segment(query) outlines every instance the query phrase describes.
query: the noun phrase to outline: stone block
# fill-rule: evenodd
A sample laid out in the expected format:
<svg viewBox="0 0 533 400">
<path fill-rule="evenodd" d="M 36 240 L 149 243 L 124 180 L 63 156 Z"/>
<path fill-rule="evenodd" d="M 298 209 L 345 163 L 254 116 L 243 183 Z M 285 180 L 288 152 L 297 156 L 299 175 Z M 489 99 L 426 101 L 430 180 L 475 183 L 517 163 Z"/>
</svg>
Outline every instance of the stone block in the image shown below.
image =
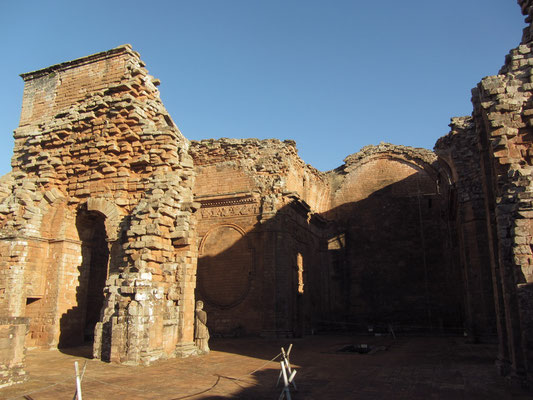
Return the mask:
<svg viewBox="0 0 533 400">
<path fill-rule="evenodd" d="M 24 344 L 25 338 L 28 328 L 29 322 L 28 318 L 14 317 L 4 317 L 0 319 L 0 388 L 23 382 L 28 378 L 25 369 L 25 349 Z"/>
</svg>

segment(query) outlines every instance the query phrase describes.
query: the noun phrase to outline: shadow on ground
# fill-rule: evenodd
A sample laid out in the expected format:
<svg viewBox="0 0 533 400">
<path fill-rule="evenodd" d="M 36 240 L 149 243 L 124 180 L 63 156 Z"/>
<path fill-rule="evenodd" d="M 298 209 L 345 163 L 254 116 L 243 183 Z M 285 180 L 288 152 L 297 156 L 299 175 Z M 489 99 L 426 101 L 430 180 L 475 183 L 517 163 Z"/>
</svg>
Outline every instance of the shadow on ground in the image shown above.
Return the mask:
<svg viewBox="0 0 533 400">
<path fill-rule="evenodd" d="M 0 398 L 13 399 L 55 400 L 61 398 L 72 398 L 75 390 L 74 361 L 88 366 L 82 384 L 84 399 L 168 400 L 203 399 L 274 399 L 279 397 L 282 388 L 276 385 L 280 370 L 279 359 L 271 361 L 280 351 L 280 347 L 293 343 L 290 360 L 297 373 L 295 377 L 298 392 L 291 391 L 292 400 L 369 399 L 481 399 L 485 400 L 518 399 L 531 399 L 531 393 L 508 387 L 504 379 L 498 376 L 494 363 L 497 346 L 490 344 L 470 344 L 457 337 L 400 337 L 395 340 L 391 337 L 355 336 L 312 336 L 291 340 L 265 340 L 257 338 L 215 339 L 211 341 L 212 352 L 207 355 L 180 359 L 160 360 L 149 366 L 129 366 L 90 360 L 90 346 L 67 349 L 69 354 L 57 351 L 33 350 L 27 353 L 28 382 L 0 390 Z M 376 353 L 340 352 L 342 348 L 363 344 L 379 349 Z"/>
<path fill-rule="evenodd" d="M 93 359 L 93 347 L 92 343 L 86 343 L 86 344 L 78 346 L 73 347 L 61 348 L 58 349 L 61 353 L 76 357 L 87 359 Z"/>
</svg>

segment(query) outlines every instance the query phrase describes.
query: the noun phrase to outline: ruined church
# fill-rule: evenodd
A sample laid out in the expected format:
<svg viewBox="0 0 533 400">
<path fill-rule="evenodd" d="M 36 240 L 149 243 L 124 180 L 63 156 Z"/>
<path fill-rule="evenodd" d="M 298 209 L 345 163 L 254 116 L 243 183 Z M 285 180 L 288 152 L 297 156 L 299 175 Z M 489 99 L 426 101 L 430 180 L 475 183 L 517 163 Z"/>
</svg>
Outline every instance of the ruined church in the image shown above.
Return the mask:
<svg viewBox="0 0 533 400">
<path fill-rule="evenodd" d="M 450 132 L 438 140 L 433 151 L 382 143 L 347 156 L 337 169 L 323 173 L 302 161 L 292 140 L 229 139 L 189 141 L 181 133 L 159 98 L 159 81 L 149 74 L 138 53 L 128 45 L 21 75 L 25 83 L 20 123 L 14 133 L 15 143 L 11 172 L 0 179 L 0 387 L 24 379 L 24 350 L 30 348 L 61 348 L 92 342 L 95 359 L 128 364 L 148 364 L 158 359 L 198 354 L 193 338 L 195 301 L 204 301 L 211 336 L 296 337 L 316 332 L 394 329 L 397 334 L 460 334 L 473 341 L 497 342 L 496 364 L 502 375 L 523 381 L 533 380 L 533 27 L 533 0 L 518 0 L 527 23 L 520 45 L 510 51 L 498 75 L 486 77 L 472 90 L 473 115 L 451 119 Z"/>
</svg>

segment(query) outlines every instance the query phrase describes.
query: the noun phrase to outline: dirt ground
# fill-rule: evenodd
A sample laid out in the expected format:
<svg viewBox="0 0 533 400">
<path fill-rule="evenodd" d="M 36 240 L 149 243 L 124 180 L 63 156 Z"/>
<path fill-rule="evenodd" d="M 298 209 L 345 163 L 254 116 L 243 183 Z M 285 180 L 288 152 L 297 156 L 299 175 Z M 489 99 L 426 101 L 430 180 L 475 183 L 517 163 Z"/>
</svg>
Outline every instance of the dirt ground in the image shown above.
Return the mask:
<svg viewBox="0 0 533 400">
<path fill-rule="evenodd" d="M 494 363 L 497 346 L 485 344 L 466 344 L 463 337 L 400 337 L 395 340 L 390 337 L 350 336 L 328 336 L 316 335 L 301 339 L 271 340 L 252 338 L 226 339 L 211 339 L 212 352 L 205 356 L 159 361 L 149 366 L 129 366 L 106 363 L 90 358 L 91 350 L 90 346 L 55 351 L 33 350 L 27 352 L 27 370 L 30 378 L 24 383 L 0 390 L 0 399 L 72 399 L 75 392 L 74 362 L 78 361 L 81 368 L 86 364 L 82 385 L 83 399 L 169 399 L 278 399 L 282 386 L 275 387 L 280 369 L 279 358 L 271 362 L 280 352 L 280 347 L 294 343 L 290 360 L 297 372 L 295 378 L 298 390 L 291 389 L 291 397 L 296 400 L 333 399 L 531 399 L 533 395 L 507 385 L 505 380 L 498 376 Z M 368 354 L 338 351 L 344 347 L 362 344 L 369 346 L 375 350 Z"/>
</svg>

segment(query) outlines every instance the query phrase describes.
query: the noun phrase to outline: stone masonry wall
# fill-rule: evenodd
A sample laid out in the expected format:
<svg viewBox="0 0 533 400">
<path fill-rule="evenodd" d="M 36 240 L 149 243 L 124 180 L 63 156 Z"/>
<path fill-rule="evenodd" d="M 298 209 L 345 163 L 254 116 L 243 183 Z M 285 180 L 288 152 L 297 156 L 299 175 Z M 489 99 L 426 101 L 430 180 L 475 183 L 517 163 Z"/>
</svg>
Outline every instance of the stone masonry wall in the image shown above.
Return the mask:
<svg viewBox="0 0 533 400">
<path fill-rule="evenodd" d="M 83 331 L 87 296 L 101 296 L 99 292 L 89 293 L 83 282 L 90 282 L 90 271 L 85 271 L 91 253 L 83 249 L 94 245 L 81 239 L 79 221 L 83 216 L 100 215 L 104 220 L 109 259 L 102 318 L 95 328 L 94 356 L 115 361 L 137 363 L 174 355 L 179 344 L 192 351 L 196 254 L 194 206 L 192 195 L 194 176 L 187 140 L 183 137 L 162 105 L 156 85 L 160 83 L 148 74 L 138 54 L 127 45 L 109 51 L 23 75 L 25 85 L 20 126 L 15 132 L 15 146 L 8 192 L 0 204 L 0 269 L 1 310 L 11 315 L 32 315 L 34 346 L 62 346 L 61 332 Z"/>
<path fill-rule="evenodd" d="M 257 334 L 269 336 L 300 335 L 314 323 L 310 320 L 318 317 L 320 292 L 320 278 L 308 279 L 320 270 L 323 259 L 320 247 L 323 234 L 321 227 L 311 220 L 311 213 L 317 209 L 324 209 L 328 204 L 329 186 L 323 174 L 304 164 L 297 154 L 294 142 L 289 141 L 246 139 L 222 139 L 192 142 L 191 149 L 196 171 L 195 199 L 203 205 L 199 212 L 198 234 L 200 239 L 197 297 L 206 301 L 209 318 L 208 324 L 213 334 L 228 335 Z M 304 276 L 311 283 L 302 294 L 298 292 L 299 282 L 303 286 Z M 312 313 L 310 305 L 314 300 L 316 309 Z M 298 268 L 298 257 L 302 260 Z"/>
<path fill-rule="evenodd" d="M 348 322 L 353 329 L 366 330 L 368 325 L 375 325 L 386 330 L 391 323 L 396 331 L 462 331 L 462 298 L 459 267 L 454 261 L 453 239 L 449 227 L 447 200 L 448 185 L 446 172 L 438 165 L 436 157 L 431 151 L 382 143 L 377 146 L 367 146 L 359 152 L 347 157 L 344 165 L 329 173 L 333 190 L 330 210 L 324 214 L 337 228 L 332 237 L 343 238 L 331 248 L 332 263 L 342 265 L 346 272 L 337 273 L 338 291 L 345 296 L 344 316 L 338 318 Z"/>
<path fill-rule="evenodd" d="M 474 116 L 480 149 L 485 154 L 483 167 L 489 177 L 484 184 L 488 210 L 494 210 L 494 220 L 489 220 L 489 224 L 494 227 L 497 243 L 498 264 L 505 310 L 506 332 L 511 370 L 513 375 L 531 378 L 533 354 L 533 293 L 531 286 L 533 275 L 533 254 L 531 248 L 533 229 L 532 224 L 533 214 L 532 155 L 531 121 L 533 85 L 531 79 L 533 61 L 532 46 L 529 35 L 525 34 L 523 43 L 506 57 L 505 65 L 496 76 L 484 78 L 473 92 Z"/>
<path fill-rule="evenodd" d="M 288 192 L 296 192 L 316 212 L 321 212 L 329 207 L 329 189 L 327 181 L 323 173 L 306 164 L 298 157 L 295 142 L 288 140 L 282 142 L 276 139 L 259 140 L 255 139 L 222 139 L 218 140 L 208 139 L 197 142 L 193 141 L 190 152 L 193 158 L 198 174 L 204 174 L 205 178 L 199 180 L 194 189 L 197 196 L 201 196 L 205 193 L 222 192 L 245 191 L 252 187 L 255 192 L 269 192 L 276 197 Z M 241 171 L 236 178 L 232 172 L 232 168 Z M 227 168 L 227 173 L 223 176 L 219 171 L 223 168 Z M 211 174 L 215 169 L 218 174 Z"/>
<path fill-rule="evenodd" d="M 212 335 L 298 336 L 322 326 L 356 328 L 392 324 L 396 330 L 447 332 L 465 329 L 472 340 L 488 340 L 497 332 L 499 340 L 498 365 L 502 373 L 523 382 L 533 378 L 533 0 L 517 0 L 528 23 L 519 46 L 508 55 L 498 75 L 484 78 L 472 92 L 473 115 L 452 119 L 451 132 L 436 143 L 436 155 L 428 150 L 385 144 L 366 147 L 345 159 L 343 166 L 324 174 L 299 159 L 294 141 L 243 139 L 205 140 L 189 143 L 181 134 L 159 99 L 158 80 L 150 76 L 139 56 L 129 45 L 22 75 L 25 83 L 20 126 L 16 129 L 12 172 L 0 179 L 0 314 L 29 318 L 25 347 L 56 347 L 75 345 L 94 335 L 94 356 L 104 360 L 136 364 L 196 352 L 193 342 L 194 300 L 205 300 Z M 16 331 L 17 344 L 4 340 L 0 355 L 13 364 L 13 375 L 0 370 L 9 383 L 23 376 L 19 349 L 24 328 L 10 322 L 0 326 L 3 333 Z"/>
<path fill-rule="evenodd" d="M 27 377 L 25 370 L 25 350 L 24 341 L 27 330 L 28 321 L 24 318 L 18 318 L 2 317 L 0 320 L 0 388 L 25 381 Z"/>
<path fill-rule="evenodd" d="M 450 202 L 458 231 L 460 251 L 460 256 L 465 284 L 465 313 L 466 321 L 465 328 L 468 335 L 473 341 L 482 340 L 491 340 L 502 328 L 497 326 L 495 307 L 500 310 L 501 289 L 493 291 L 493 286 L 498 280 L 492 275 L 495 267 L 493 237 L 487 226 L 487 213 L 483 188 L 483 182 L 486 178 L 483 174 L 481 167 L 482 162 L 475 130 L 475 123 L 471 117 L 452 118 L 450 133 L 436 142 L 435 149 L 442 163 L 450 167 L 453 192 Z"/>
<path fill-rule="evenodd" d="M 473 221 L 468 227 L 464 218 L 461 240 L 467 276 L 477 269 L 485 282 L 492 278 L 495 302 L 496 320 L 500 345 L 498 363 L 501 373 L 521 382 L 532 381 L 533 355 L 533 254 L 532 250 L 533 224 L 533 152 L 532 147 L 533 83 L 532 2 L 528 0 L 517 0 L 529 26 L 524 31 L 521 44 L 507 55 L 504 66 L 497 75 L 484 78 L 472 92 L 473 116 L 452 120 L 452 132 L 437 143 L 437 152 L 447 157 L 454 172 L 462 214 Z M 476 252 L 477 256 L 472 261 L 465 258 Z M 476 251 L 483 243 L 486 247 L 485 252 Z M 479 221 L 485 213 L 485 228 Z M 486 269 L 486 265 L 491 265 L 491 274 Z M 483 198 L 484 208 L 478 206 Z"/>
</svg>

